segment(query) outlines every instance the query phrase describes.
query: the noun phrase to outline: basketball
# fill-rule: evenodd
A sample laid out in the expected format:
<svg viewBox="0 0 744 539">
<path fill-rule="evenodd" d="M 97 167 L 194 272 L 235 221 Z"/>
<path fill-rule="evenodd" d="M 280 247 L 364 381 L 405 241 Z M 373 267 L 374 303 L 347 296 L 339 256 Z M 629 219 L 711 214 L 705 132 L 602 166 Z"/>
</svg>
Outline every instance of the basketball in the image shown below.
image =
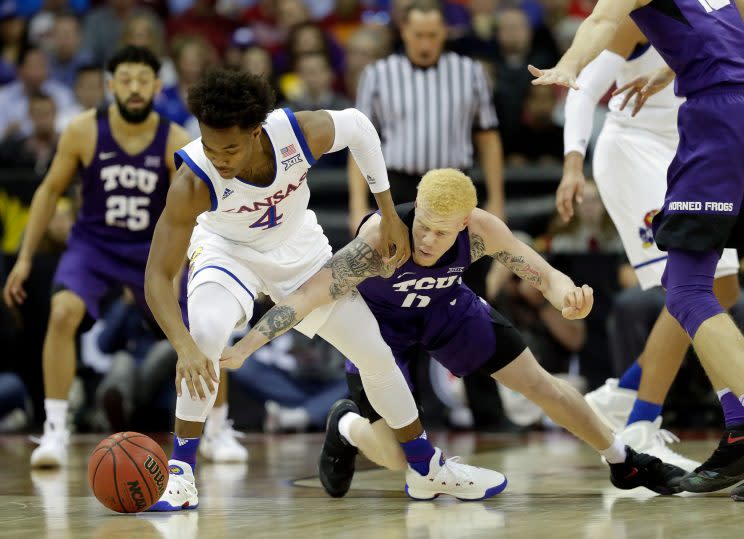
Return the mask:
<svg viewBox="0 0 744 539">
<path fill-rule="evenodd" d="M 162 495 L 167 485 L 168 475 L 167 460 L 161 447 L 153 440 L 147 436 L 136 432 L 120 432 L 112 435 L 101 441 L 91 454 L 88 463 L 88 483 L 96 498 L 107 508 L 120 513 L 137 513 L 145 510 L 155 503 Z"/>
</svg>

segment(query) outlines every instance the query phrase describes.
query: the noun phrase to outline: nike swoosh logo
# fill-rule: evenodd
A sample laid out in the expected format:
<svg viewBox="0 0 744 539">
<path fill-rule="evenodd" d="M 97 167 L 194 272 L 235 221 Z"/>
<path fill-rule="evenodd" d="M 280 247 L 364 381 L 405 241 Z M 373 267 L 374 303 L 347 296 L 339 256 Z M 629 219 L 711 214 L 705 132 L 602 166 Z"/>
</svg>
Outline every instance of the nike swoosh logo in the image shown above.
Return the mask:
<svg viewBox="0 0 744 539">
<path fill-rule="evenodd" d="M 742 436 L 732 437 L 730 433 L 727 440 L 728 444 L 732 444 L 742 440 L 744 440 L 744 436 Z"/>
<path fill-rule="evenodd" d="M 99 153 L 99 159 L 102 160 L 107 160 L 112 158 L 116 156 L 116 152 L 103 152 Z"/>
<path fill-rule="evenodd" d="M 415 273 L 413 272 L 405 272 L 395 277 L 398 279 L 399 279 L 407 275 L 415 275 Z"/>
</svg>

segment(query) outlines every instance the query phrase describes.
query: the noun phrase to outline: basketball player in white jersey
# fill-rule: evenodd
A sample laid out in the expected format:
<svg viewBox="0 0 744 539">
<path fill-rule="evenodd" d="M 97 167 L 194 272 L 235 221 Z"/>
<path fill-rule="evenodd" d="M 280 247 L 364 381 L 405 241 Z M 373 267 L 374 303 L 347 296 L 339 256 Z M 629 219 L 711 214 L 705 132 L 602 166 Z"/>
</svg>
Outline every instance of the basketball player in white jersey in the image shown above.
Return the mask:
<svg viewBox="0 0 744 539">
<path fill-rule="evenodd" d="M 662 206 L 666 189 L 666 174 L 678 145 L 677 112 L 684 99 L 675 97 L 672 84 L 646 100 L 642 109 L 633 116 L 622 95 L 615 95 L 608 104 L 610 110 L 596 145 L 593 162 L 594 177 L 602 199 L 622 239 L 629 261 L 633 265 L 642 290 L 660 286 L 667 256 L 655 246 L 651 229 L 652 218 Z M 653 455 L 690 471 L 700 464 L 670 451 L 665 442 L 677 439 L 660 429 L 662 404 L 690 344 L 689 337 L 665 307 L 657 320 L 641 355 L 619 380 L 610 379 L 598 389 L 586 395 L 587 402 L 626 443 L 638 451 Z M 580 203 L 585 183 L 583 172 L 584 155 L 591 134 L 593 113 L 598 101 L 615 83 L 619 89 L 666 64 L 631 19 L 627 18 L 618 31 L 611 45 L 583 69 L 577 82 L 579 90 L 570 89 L 566 103 L 566 118 L 564 130 L 564 174 L 556 195 L 556 207 L 566 222 L 573 216 L 573 199 Z M 717 267 L 714 291 L 724 308 L 732 307 L 739 295 L 737 250 L 725 249 Z M 734 396 L 732 409 L 723 399 L 725 416 L 736 415 L 739 423 L 744 419 L 744 410 Z M 727 394 L 722 384 L 711 380 L 721 396 Z"/>
<path fill-rule="evenodd" d="M 272 111 L 274 97 L 266 81 L 240 72 L 217 70 L 210 72 L 189 91 L 189 108 L 199 121 L 202 136 L 177 152 L 178 172 L 168 194 L 167 204 L 156 227 L 147 268 L 145 290 L 153 314 L 178 353 L 175 438 L 166 493 L 150 510 L 167 511 L 196 508 L 198 499 L 194 476 L 196 450 L 208 412 L 215 400 L 214 387 L 218 382 L 219 359 L 234 328 L 250 320 L 256 295 L 263 292 L 278 302 L 303 284 L 331 258 L 331 248 L 313 212 L 308 209 L 307 171 L 320 155 L 348 148 L 377 199 L 385 223 L 383 237 L 388 262 L 394 268 L 410 256 L 408 230 L 396 214 L 390 193 L 379 137 L 368 118 L 355 109 L 293 113 L 288 109 Z M 383 341 L 374 318 L 363 300 L 351 295 L 311 314 L 297 328 L 310 337 L 318 334 L 357 364 L 370 402 L 394 431 L 407 457 L 425 476 L 437 473 L 440 463 L 418 462 L 434 451 L 423 430 L 413 397 L 389 347 Z M 182 322 L 172 290 L 168 285 L 187 251 L 190 260 L 188 290 L 189 331 Z M 484 493 L 494 486 L 488 482 L 504 479 L 500 474 L 458 464 L 455 472 L 481 483 Z"/>
</svg>

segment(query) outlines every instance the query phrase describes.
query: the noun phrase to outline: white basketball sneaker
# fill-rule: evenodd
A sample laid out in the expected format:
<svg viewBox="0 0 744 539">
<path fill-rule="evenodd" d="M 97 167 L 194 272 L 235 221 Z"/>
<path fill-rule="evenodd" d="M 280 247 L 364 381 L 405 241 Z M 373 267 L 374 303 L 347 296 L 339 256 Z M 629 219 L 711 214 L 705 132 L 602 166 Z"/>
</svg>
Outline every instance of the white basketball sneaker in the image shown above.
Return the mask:
<svg viewBox="0 0 744 539">
<path fill-rule="evenodd" d="M 199 446 L 199 452 L 201 456 L 210 461 L 217 463 L 246 462 L 249 456 L 248 450 L 240 444 L 237 438 L 245 437 L 245 435 L 233 429 L 231 421 L 225 421 L 220 425 L 210 425 L 209 420 L 205 428 L 204 435 L 201 440 Z"/>
<path fill-rule="evenodd" d="M 146 511 L 155 512 L 166 512 L 196 509 L 198 506 L 198 493 L 195 484 L 195 480 L 191 466 L 187 463 L 182 461 L 171 459 L 168 463 L 169 472 L 168 481 L 165 491 L 159 500 Z"/>
<path fill-rule="evenodd" d="M 428 475 L 423 476 L 409 466 L 406 473 L 406 485 L 405 490 L 409 497 L 418 500 L 429 500 L 435 498 L 440 494 L 448 494 L 463 500 L 480 500 L 492 497 L 503 491 L 507 484 L 505 476 L 498 472 L 465 464 L 459 462 L 459 457 L 452 457 L 445 461 L 440 448 L 435 447 L 435 452 L 430 461 Z"/>
<path fill-rule="evenodd" d="M 613 431 L 618 432 L 624 428 L 626 424 L 635 400 L 637 396 L 637 391 L 618 387 L 618 379 L 611 378 L 606 380 L 605 384 L 593 391 L 586 394 L 584 397 L 589 406 L 603 421 Z"/>
<path fill-rule="evenodd" d="M 687 458 L 668 448 L 666 444 L 680 442 L 679 438 L 670 432 L 661 428 L 662 419 L 659 415 L 654 422 L 646 421 L 637 421 L 625 427 L 618 435 L 621 440 L 638 452 L 657 457 L 666 463 L 675 465 L 689 472 L 698 467 L 701 463 Z"/>
<path fill-rule="evenodd" d="M 32 468 L 58 468 L 66 464 L 67 458 L 70 433 L 67 429 L 61 430 L 55 430 L 53 425 L 49 422 L 45 422 L 44 427 L 44 432 L 40 438 L 35 437 L 31 437 L 32 441 L 40 445 L 31 452 L 30 463 Z"/>
</svg>

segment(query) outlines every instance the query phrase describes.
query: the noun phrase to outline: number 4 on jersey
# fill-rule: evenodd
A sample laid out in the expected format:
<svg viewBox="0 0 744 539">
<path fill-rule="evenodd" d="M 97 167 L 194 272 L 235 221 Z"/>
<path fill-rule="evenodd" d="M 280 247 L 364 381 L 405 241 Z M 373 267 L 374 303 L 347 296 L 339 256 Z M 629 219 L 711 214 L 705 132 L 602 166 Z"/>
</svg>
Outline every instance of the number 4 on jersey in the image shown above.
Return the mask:
<svg viewBox="0 0 744 539">
<path fill-rule="evenodd" d="M 276 206 L 270 206 L 267 210 L 259 219 L 250 226 L 250 228 L 262 228 L 265 230 L 277 226 L 281 224 L 280 220 L 283 216 L 283 213 L 277 216 L 276 211 Z"/>
</svg>

